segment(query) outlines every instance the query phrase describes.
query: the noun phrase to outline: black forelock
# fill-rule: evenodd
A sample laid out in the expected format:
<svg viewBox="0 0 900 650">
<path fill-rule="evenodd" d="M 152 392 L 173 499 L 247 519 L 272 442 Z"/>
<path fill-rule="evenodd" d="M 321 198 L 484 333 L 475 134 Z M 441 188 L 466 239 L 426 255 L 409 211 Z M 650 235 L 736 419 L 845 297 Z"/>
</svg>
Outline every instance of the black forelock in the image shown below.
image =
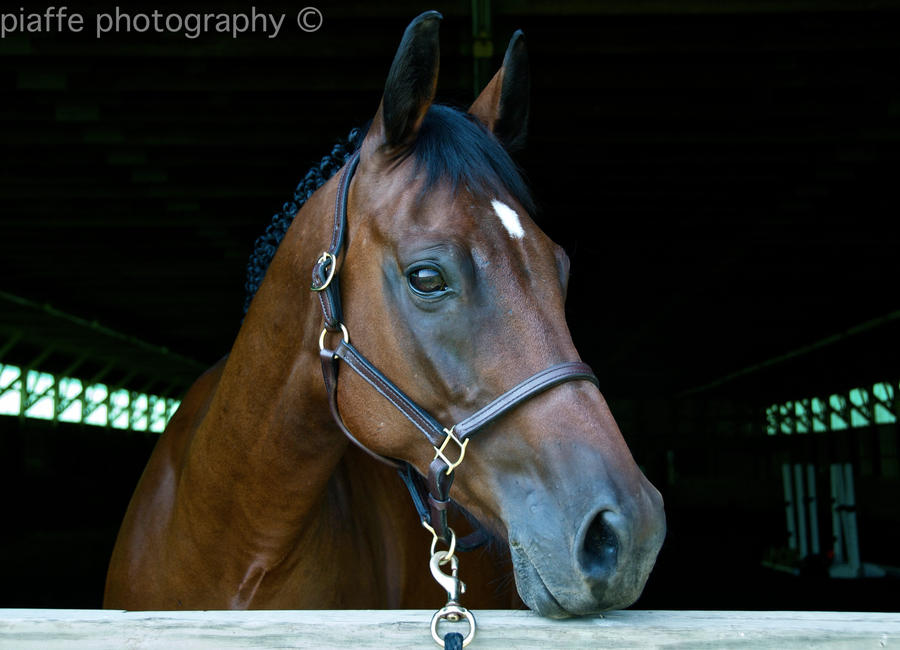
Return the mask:
<svg viewBox="0 0 900 650">
<path fill-rule="evenodd" d="M 415 173 L 424 177 L 422 196 L 447 183 L 453 193 L 463 187 L 477 196 L 494 196 L 498 191 L 505 191 L 532 215 L 536 212 L 533 199 L 518 167 L 500 143 L 477 118 L 459 109 L 442 105 L 432 105 L 426 114 L 414 143 L 399 156 L 413 159 Z M 340 169 L 359 146 L 365 130 L 353 129 L 347 139 L 339 141 L 319 163 L 310 169 L 297 187 L 292 197 L 273 218 L 265 233 L 258 238 L 246 266 L 244 314 L 261 283 L 278 246 L 300 208 L 310 196 Z"/>
<path fill-rule="evenodd" d="M 414 158 L 416 175 L 424 173 L 424 183 L 421 190 L 424 195 L 443 183 L 448 183 L 454 193 L 462 187 L 478 196 L 493 196 L 498 190 L 507 192 L 530 214 L 535 214 L 535 206 L 529 190 L 519 168 L 501 144 L 476 117 L 453 107 L 442 105 L 432 105 L 427 113 L 412 145 L 401 156 Z"/>
</svg>

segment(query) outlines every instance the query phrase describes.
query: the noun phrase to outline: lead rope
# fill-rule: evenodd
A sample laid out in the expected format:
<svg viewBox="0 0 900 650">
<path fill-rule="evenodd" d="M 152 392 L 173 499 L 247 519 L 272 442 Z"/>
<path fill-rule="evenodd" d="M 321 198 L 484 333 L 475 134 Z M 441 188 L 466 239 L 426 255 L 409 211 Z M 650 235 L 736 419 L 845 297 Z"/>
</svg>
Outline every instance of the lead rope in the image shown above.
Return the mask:
<svg viewBox="0 0 900 650">
<path fill-rule="evenodd" d="M 462 634 L 455 632 L 445 634 L 443 645 L 446 650 L 461 650 L 465 645 Z"/>
</svg>

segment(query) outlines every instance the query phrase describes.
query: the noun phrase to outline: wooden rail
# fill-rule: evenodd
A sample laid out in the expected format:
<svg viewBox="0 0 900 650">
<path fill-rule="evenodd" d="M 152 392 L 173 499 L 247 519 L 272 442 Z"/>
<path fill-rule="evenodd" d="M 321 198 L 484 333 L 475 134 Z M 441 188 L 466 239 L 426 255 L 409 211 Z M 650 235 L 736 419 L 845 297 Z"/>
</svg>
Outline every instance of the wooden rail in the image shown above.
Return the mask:
<svg viewBox="0 0 900 650">
<path fill-rule="evenodd" d="M 139 649 L 312 648 L 436 648 L 428 630 L 432 612 L 415 610 L 125 612 L 121 611 L 0 609 L 0 649 Z M 471 650 L 494 648 L 542 648 L 726 648 L 870 648 L 897 647 L 900 642 L 900 614 L 888 613 L 664 611 L 623 611 L 610 613 L 601 618 L 554 621 L 541 618 L 526 611 L 489 610 L 477 612 L 478 630 Z M 453 624 L 441 624 L 442 634 Z"/>
</svg>

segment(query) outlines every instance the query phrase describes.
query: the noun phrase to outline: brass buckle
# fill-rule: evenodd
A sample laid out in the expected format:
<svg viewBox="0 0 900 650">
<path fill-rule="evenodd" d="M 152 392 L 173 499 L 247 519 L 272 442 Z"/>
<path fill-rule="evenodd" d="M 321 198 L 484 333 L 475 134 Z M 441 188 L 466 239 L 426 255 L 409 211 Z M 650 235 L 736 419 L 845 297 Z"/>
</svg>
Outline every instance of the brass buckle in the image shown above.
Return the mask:
<svg viewBox="0 0 900 650">
<path fill-rule="evenodd" d="M 465 456 L 466 448 L 469 442 L 468 438 L 461 442 L 453 433 L 454 426 L 449 429 L 444 428 L 444 432 L 446 436 L 440 448 L 434 446 L 435 452 L 434 459 L 440 458 L 449 465 L 446 474 L 449 475 L 454 471 L 456 467 L 460 465 Z M 457 460 L 453 461 L 445 455 L 444 451 L 451 440 L 456 444 L 459 449 L 459 454 Z"/>
<path fill-rule="evenodd" d="M 322 265 L 328 263 L 328 273 L 324 283 L 320 286 L 311 285 L 311 290 L 315 292 L 320 292 L 326 289 L 332 281 L 334 277 L 337 265 L 335 256 L 331 253 L 325 250 L 315 263 Z"/>
</svg>

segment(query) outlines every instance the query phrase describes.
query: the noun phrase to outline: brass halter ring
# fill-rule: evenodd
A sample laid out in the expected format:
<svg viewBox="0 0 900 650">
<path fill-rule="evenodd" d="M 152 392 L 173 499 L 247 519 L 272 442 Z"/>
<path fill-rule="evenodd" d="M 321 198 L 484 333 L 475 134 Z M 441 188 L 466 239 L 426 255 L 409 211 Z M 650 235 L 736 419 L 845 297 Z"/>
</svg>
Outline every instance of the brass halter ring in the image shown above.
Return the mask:
<svg viewBox="0 0 900 650">
<path fill-rule="evenodd" d="M 327 327 L 322 329 L 319 339 L 319 350 L 322 351 L 325 349 L 325 337 L 328 331 L 329 331 Z M 349 333 L 347 329 L 343 323 L 339 323 L 340 328 L 342 333 L 344 343 L 349 343 Z"/>
<path fill-rule="evenodd" d="M 457 540 L 456 535 L 452 528 L 448 526 L 446 528 L 450 533 L 451 537 L 448 550 L 445 552 L 446 556 L 440 564 L 443 564 L 449 561 L 453 558 L 456 548 Z M 430 549 L 430 555 L 434 556 L 437 551 L 436 546 L 439 540 L 440 539 L 435 530 L 429 523 L 422 519 L 421 523 L 423 527 L 431 533 L 433 537 Z"/>
</svg>

